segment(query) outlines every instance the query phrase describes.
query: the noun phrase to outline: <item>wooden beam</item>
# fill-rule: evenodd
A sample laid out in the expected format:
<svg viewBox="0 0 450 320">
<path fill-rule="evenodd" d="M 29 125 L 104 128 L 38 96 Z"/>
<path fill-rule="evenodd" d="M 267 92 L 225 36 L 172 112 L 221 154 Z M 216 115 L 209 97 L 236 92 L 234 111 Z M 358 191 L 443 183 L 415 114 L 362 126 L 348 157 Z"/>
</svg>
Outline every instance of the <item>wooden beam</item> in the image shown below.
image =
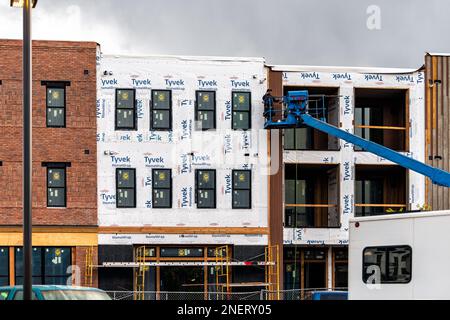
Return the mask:
<svg viewBox="0 0 450 320">
<path fill-rule="evenodd" d="M 337 207 L 337 205 L 335 204 L 285 204 L 285 207 L 305 207 L 322 208 L 326 208 Z"/>
<path fill-rule="evenodd" d="M 100 234 L 268 234 L 269 232 L 268 228 L 264 227 L 153 227 L 149 226 L 143 227 L 129 227 L 112 226 L 108 227 L 99 227 L 98 232 Z"/>
<path fill-rule="evenodd" d="M 405 204 L 355 204 L 355 207 L 407 207 L 407 205 Z"/>
<path fill-rule="evenodd" d="M 9 247 L 9 285 L 14 287 L 15 283 L 15 248 L 13 247 Z"/>
<path fill-rule="evenodd" d="M 366 125 L 358 125 L 354 127 L 361 128 L 375 129 L 390 130 L 400 130 L 404 131 L 408 129 L 406 127 L 388 126 L 384 126 Z"/>
<path fill-rule="evenodd" d="M 33 232 L 33 246 L 98 246 L 98 237 L 96 233 L 37 233 Z M 22 246 L 23 240 L 22 234 L 14 232 L 10 233 L 0 232 L 0 245 L 7 246 Z"/>
</svg>

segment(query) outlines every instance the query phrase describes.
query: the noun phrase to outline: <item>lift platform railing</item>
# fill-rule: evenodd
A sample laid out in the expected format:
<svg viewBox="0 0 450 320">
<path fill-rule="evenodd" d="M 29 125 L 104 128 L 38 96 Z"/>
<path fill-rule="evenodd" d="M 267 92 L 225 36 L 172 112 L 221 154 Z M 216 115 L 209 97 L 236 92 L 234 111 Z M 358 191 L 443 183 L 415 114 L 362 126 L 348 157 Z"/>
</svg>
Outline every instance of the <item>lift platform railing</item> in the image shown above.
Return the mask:
<svg viewBox="0 0 450 320">
<path fill-rule="evenodd" d="M 445 171 L 428 165 L 395 151 L 371 141 L 367 140 L 320 120 L 321 117 L 326 120 L 326 116 L 324 117 L 317 116 L 317 110 L 310 111 L 308 108 L 309 95 L 307 90 L 301 90 L 297 91 L 289 91 L 287 97 L 283 97 L 283 104 L 287 106 L 285 110 L 279 110 L 265 111 L 264 115 L 266 118 L 264 128 L 269 129 L 296 128 L 306 126 L 313 128 L 348 142 L 370 152 L 410 170 L 417 172 L 425 176 L 430 178 L 433 183 L 442 186 L 450 187 L 450 173 Z M 277 112 L 283 112 L 283 119 L 274 121 L 272 116 Z M 319 108 L 319 111 L 326 111 L 324 108 Z"/>
</svg>

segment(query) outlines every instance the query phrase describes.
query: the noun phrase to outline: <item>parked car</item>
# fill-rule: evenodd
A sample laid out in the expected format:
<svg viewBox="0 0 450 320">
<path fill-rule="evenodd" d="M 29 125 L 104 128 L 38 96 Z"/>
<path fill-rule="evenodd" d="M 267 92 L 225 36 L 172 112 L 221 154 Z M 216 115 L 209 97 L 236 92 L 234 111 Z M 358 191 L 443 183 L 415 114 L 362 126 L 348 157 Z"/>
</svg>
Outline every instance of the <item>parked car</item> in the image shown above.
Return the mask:
<svg viewBox="0 0 450 320">
<path fill-rule="evenodd" d="M 32 295 L 33 300 L 111 300 L 108 294 L 104 291 L 96 288 L 58 285 L 33 285 L 32 290 L 33 290 Z M 23 300 L 23 286 L 6 286 L 4 287 L 0 287 L 0 300 Z"/>
<path fill-rule="evenodd" d="M 312 292 L 312 300 L 348 300 L 348 292 L 346 291 L 316 291 Z"/>
</svg>

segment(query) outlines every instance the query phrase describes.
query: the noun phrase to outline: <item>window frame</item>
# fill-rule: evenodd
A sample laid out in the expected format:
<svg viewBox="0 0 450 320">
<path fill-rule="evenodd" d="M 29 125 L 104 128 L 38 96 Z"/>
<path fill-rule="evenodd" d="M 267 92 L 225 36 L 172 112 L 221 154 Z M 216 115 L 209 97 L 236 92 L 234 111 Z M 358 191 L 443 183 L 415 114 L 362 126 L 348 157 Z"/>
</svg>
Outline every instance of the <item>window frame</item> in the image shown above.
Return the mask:
<svg viewBox="0 0 450 320">
<path fill-rule="evenodd" d="M 397 281 L 399 280 L 393 281 L 383 282 L 382 278 L 380 273 L 380 283 L 378 284 L 408 284 L 410 283 L 412 279 L 413 269 L 413 264 L 412 266 L 413 260 L 413 251 L 411 246 L 409 245 L 382 245 L 378 246 L 371 246 L 365 247 L 362 251 L 362 281 L 364 284 L 368 284 L 365 280 L 365 269 L 364 264 L 365 266 L 365 261 L 364 259 L 366 250 L 373 249 L 378 249 L 378 250 L 382 249 L 386 250 L 386 269 L 388 272 L 389 268 L 389 249 L 392 248 L 406 248 L 409 250 L 410 260 L 410 274 L 408 280 L 409 281 Z"/>
<path fill-rule="evenodd" d="M 216 209 L 217 207 L 217 178 L 216 173 L 217 175 L 217 170 L 215 169 L 195 169 L 195 198 L 196 208 L 199 209 Z M 198 176 L 200 171 L 203 171 L 214 172 L 214 188 L 199 188 L 198 182 Z M 213 190 L 214 200 L 214 206 L 210 207 L 199 207 L 198 204 L 198 198 L 200 190 Z"/>
<path fill-rule="evenodd" d="M 153 89 L 151 90 L 150 109 L 150 131 L 172 131 L 173 123 L 173 111 L 172 94 L 172 90 L 168 89 Z M 159 110 L 168 111 L 169 113 L 169 127 L 167 128 L 153 128 L 153 111 L 155 110 Z M 154 92 L 168 92 L 169 94 L 169 109 L 155 108 L 154 105 Z"/>
<path fill-rule="evenodd" d="M 134 88 L 116 88 L 115 91 L 115 106 L 114 110 L 115 124 L 115 131 L 136 131 L 138 130 L 137 121 L 137 110 L 136 89 Z M 133 103 L 133 128 L 127 127 L 119 127 L 118 124 L 118 118 L 117 113 L 118 109 L 123 110 L 131 110 L 128 108 L 118 108 L 118 100 L 117 93 L 120 89 L 121 90 L 133 91 L 133 98 L 134 96 Z"/>
<path fill-rule="evenodd" d="M 252 170 L 250 169 L 236 169 L 232 170 L 232 209 L 241 209 L 245 210 L 252 209 Z M 249 188 L 238 188 L 236 189 L 234 185 L 234 173 L 236 172 L 248 172 L 249 174 Z M 249 191 L 249 203 L 247 207 L 237 207 L 234 205 L 234 201 L 235 197 L 234 191 Z"/>
<path fill-rule="evenodd" d="M 366 182 L 369 182 L 371 186 L 370 187 L 371 189 L 373 183 L 380 185 L 381 189 L 381 202 L 378 203 L 383 205 L 384 183 L 382 179 L 378 177 L 373 178 L 356 179 L 356 177 L 354 181 L 354 196 L 355 208 L 354 213 L 355 217 L 374 216 L 380 215 L 384 214 L 384 211 L 380 213 L 373 212 L 376 208 L 370 207 L 359 207 L 355 204 L 368 204 L 365 202 L 366 192 Z M 363 202 L 358 202 L 356 197 L 357 191 L 356 192 L 358 183 L 361 183 L 361 187 L 360 191 L 362 198 Z M 379 204 L 374 200 L 370 199 L 370 204 Z M 372 195 L 369 189 L 369 197 L 371 198 Z"/>
<path fill-rule="evenodd" d="M 173 203 L 173 188 L 172 173 L 172 169 L 168 169 L 164 168 L 161 169 L 157 168 L 152 168 L 152 208 L 159 209 L 171 209 L 173 206 L 172 201 Z M 155 185 L 154 172 L 158 170 L 159 171 L 164 171 L 169 173 L 170 177 L 170 187 L 168 188 L 156 188 Z M 161 206 L 155 207 L 154 196 L 154 191 L 156 190 L 169 190 L 170 199 L 169 206 Z"/>
<path fill-rule="evenodd" d="M 67 166 L 63 164 L 59 164 L 55 163 L 54 164 L 50 163 L 46 165 L 47 171 L 46 169 L 46 173 L 47 201 L 47 208 L 67 208 Z M 64 187 L 51 187 L 54 189 L 64 189 L 64 205 L 50 205 L 49 202 L 49 197 L 48 195 L 50 186 L 49 185 L 49 179 L 48 175 L 50 169 L 62 169 L 64 172 Z"/>
<path fill-rule="evenodd" d="M 252 129 L 252 123 L 251 119 L 252 115 L 251 109 L 252 111 L 252 95 L 250 91 L 232 91 L 231 96 L 231 126 L 232 130 L 236 130 L 247 131 Z M 250 95 L 248 96 L 249 100 L 249 107 L 248 111 L 237 110 L 235 111 L 233 101 L 233 95 L 236 94 L 241 94 L 239 93 L 244 93 Z M 249 121 L 248 122 L 248 128 L 244 129 L 240 128 L 235 128 L 234 125 L 234 112 L 235 112 L 247 113 Z"/>
<path fill-rule="evenodd" d="M 66 91 L 67 83 L 61 82 L 50 82 L 45 84 L 46 90 L 46 128 L 66 128 L 67 104 Z M 49 105 L 48 92 L 49 89 L 62 89 L 64 93 L 63 92 L 64 100 L 64 106 L 62 107 L 50 107 Z M 63 125 L 50 125 L 48 121 L 49 120 L 48 115 L 48 110 L 50 109 L 61 109 L 63 110 L 64 118 L 63 116 L 64 121 Z"/>
<path fill-rule="evenodd" d="M 116 168 L 116 209 L 120 209 L 135 208 L 137 207 L 137 191 L 136 182 L 137 178 L 136 173 L 136 168 Z M 134 205 L 132 206 L 119 206 L 118 201 L 118 192 L 119 188 L 118 183 L 119 178 L 118 173 L 119 170 L 130 170 L 134 171 L 134 181 L 133 188 L 129 187 L 121 188 L 119 189 L 133 189 L 134 199 Z"/>
<path fill-rule="evenodd" d="M 7 269 L 6 267 L 7 272 L 6 275 L 1 275 L 0 273 L 0 279 L 6 279 L 7 281 L 7 282 L 6 286 L 10 284 L 10 280 L 11 270 L 9 269 L 10 263 L 10 248 L 7 246 L 1 246 L 0 249 L 2 249 L 6 250 L 6 263 Z M 0 300 L 1 302 L 1 298 Z"/>
<path fill-rule="evenodd" d="M 45 279 L 50 277 L 55 278 L 68 278 L 72 276 L 72 274 L 66 273 L 66 275 L 49 275 L 46 273 L 45 258 L 45 249 L 59 249 L 70 250 L 68 255 L 69 259 L 67 265 L 69 266 L 73 265 L 73 258 L 72 256 L 73 252 L 73 248 L 70 246 L 33 246 L 32 249 L 38 249 L 40 256 L 40 274 L 36 276 L 33 275 L 33 269 L 32 272 L 32 279 L 39 278 L 41 283 L 45 285 L 46 283 Z M 17 256 L 18 252 L 17 249 L 23 250 L 23 246 L 14 246 L 14 281 L 18 284 L 18 278 L 24 278 L 24 275 L 18 275 L 17 268 Z"/>
<path fill-rule="evenodd" d="M 290 151 L 297 151 L 314 150 L 314 134 L 313 129 L 309 127 L 303 127 L 305 128 L 300 127 L 302 128 L 289 128 L 283 129 L 283 150 Z M 307 147 L 305 148 L 298 148 L 296 147 L 297 143 L 297 137 L 296 133 L 298 129 L 306 129 L 306 138 L 307 142 L 309 142 Z M 288 136 L 289 132 L 292 132 L 293 137 L 292 142 L 293 140 L 293 148 L 290 148 L 286 146 L 286 137 Z M 291 130 L 292 131 L 287 131 L 287 130 Z"/>
<path fill-rule="evenodd" d="M 217 128 L 217 104 L 216 91 L 212 90 L 196 90 L 195 95 L 195 115 L 194 119 L 196 123 L 202 120 L 199 120 L 199 114 L 198 116 L 199 111 L 205 111 L 212 112 L 214 116 L 213 117 L 213 128 L 203 128 L 203 125 L 201 131 L 216 130 Z M 199 100 L 198 96 L 199 94 L 200 93 L 212 93 L 214 96 L 214 109 L 212 110 L 199 110 L 198 104 Z M 198 130 L 197 127 L 196 130 Z"/>
</svg>

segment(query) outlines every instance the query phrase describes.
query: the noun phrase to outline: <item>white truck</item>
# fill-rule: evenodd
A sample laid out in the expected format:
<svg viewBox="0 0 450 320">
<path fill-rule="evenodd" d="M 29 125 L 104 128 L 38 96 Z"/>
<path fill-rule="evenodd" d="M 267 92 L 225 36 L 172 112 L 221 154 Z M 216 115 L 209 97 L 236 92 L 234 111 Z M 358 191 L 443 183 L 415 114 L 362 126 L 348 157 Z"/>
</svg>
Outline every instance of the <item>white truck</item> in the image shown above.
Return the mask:
<svg viewBox="0 0 450 320">
<path fill-rule="evenodd" d="M 365 217 L 354 218 L 350 220 L 349 239 L 349 299 L 354 300 L 397 299 L 450 299 L 450 210 Z"/>
</svg>

